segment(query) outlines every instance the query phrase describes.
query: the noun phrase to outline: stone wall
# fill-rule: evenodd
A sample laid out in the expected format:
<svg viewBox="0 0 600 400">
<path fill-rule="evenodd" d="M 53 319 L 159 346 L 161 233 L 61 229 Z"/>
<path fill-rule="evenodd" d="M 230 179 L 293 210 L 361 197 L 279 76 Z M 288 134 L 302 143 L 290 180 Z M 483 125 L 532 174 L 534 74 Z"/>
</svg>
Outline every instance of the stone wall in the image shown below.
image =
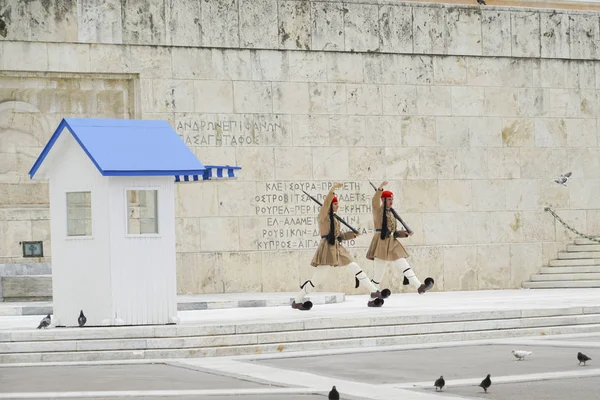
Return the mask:
<svg viewBox="0 0 600 400">
<path fill-rule="evenodd" d="M 204 164 L 237 164 L 244 168 L 236 182 L 179 183 L 177 207 L 178 284 L 180 293 L 256 291 L 294 291 L 311 273 L 310 262 L 318 235 L 314 232 L 317 209 L 300 191 L 322 196 L 333 181 L 343 181 L 340 213 L 365 233 L 348 247 L 370 274 L 373 266 L 363 258 L 372 233 L 369 178 L 376 184 L 387 178 L 396 196 L 396 207 L 416 234 L 405 242 L 418 275 L 435 277 L 438 291 L 517 287 L 551 258 L 573 237 L 542 210 L 550 204 L 565 219 L 587 233 L 599 233 L 600 176 L 598 138 L 598 112 L 600 19 L 598 13 L 499 7 L 450 6 L 382 1 L 284 1 L 268 0 L 152 1 L 82 0 L 20 3 L 15 9 L 0 1 L 0 17 L 6 24 L 6 37 L 0 36 L 0 105 L 12 101 L 9 122 L 0 124 L 0 154 L 27 154 L 0 170 L 0 202 L 6 214 L 19 214 L 19 224 L 0 218 L 0 229 L 18 232 L 2 236 L 0 252 L 3 262 L 17 258 L 15 240 L 43 240 L 49 250 L 46 186 L 28 183 L 25 172 L 60 117 L 75 115 L 167 119 Z M 354 293 L 353 280 L 345 270 L 332 271 L 327 288 Z M 552 180 L 569 169 L 574 172 L 568 188 L 556 185 Z M 403 290 L 399 271 L 385 277 L 394 290 Z M 32 201 L 46 219 L 37 230 L 33 211 L 26 209 Z M 16 101 L 28 119 L 15 125 Z M 10 126 L 28 132 L 29 136 L 11 136 Z M 52 127 L 48 130 L 35 122 L 43 119 Z M 81 86 L 92 85 L 92 92 L 82 93 Z"/>
</svg>

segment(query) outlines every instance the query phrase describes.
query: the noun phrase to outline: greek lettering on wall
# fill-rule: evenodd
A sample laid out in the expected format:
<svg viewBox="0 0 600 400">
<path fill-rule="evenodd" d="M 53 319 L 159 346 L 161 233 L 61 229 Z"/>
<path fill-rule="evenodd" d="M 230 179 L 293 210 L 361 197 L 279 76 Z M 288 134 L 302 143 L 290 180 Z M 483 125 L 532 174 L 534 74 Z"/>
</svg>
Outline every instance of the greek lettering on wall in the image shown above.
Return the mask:
<svg viewBox="0 0 600 400">
<path fill-rule="evenodd" d="M 234 115 L 229 116 L 215 115 L 202 115 L 197 117 L 181 117 L 175 124 L 177 133 L 188 147 L 201 146 L 252 146 L 274 144 L 286 138 L 289 134 L 284 117 L 276 115 L 258 115 L 254 116 Z"/>
<path fill-rule="evenodd" d="M 306 195 L 303 190 L 322 203 L 333 182 L 282 182 L 264 183 L 264 190 L 255 196 L 254 200 L 255 214 L 264 218 L 263 226 L 258 233 L 257 250 L 315 249 L 321 240 L 318 221 L 319 205 Z M 372 233 L 372 229 L 365 229 L 364 222 L 370 219 L 372 193 L 365 193 L 360 182 L 346 182 L 336 195 L 341 203 L 337 214 L 363 235 Z M 356 247 L 356 240 L 344 241 L 344 247 Z M 342 224 L 342 232 L 351 230 Z"/>
</svg>

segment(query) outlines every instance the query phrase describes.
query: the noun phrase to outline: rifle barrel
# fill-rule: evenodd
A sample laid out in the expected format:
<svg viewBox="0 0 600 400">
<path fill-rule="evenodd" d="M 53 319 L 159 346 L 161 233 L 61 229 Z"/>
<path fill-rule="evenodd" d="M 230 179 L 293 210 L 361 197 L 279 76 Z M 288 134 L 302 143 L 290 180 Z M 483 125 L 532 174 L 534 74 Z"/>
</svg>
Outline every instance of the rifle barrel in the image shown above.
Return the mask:
<svg viewBox="0 0 600 400">
<path fill-rule="evenodd" d="M 407 232 L 411 233 L 412 231 L 405 223 L 402 219 L 395 211 L 396 210 L 392 210 L 395 218 L 401 223 Z M 376 191 L 377 191 L 377 187 L 369 180 L 369 182 L 374 189 Z"/>
<path fill-rule="evenodd" d="M 333 216 L 346 226 L 353 231 L 353 232 L 358 234 L 359 232 L 358 230 L 354 228 L 350 225 L 344 220 L 335 213 L 334 212 Z M 323 203 L 322 203 L 312 196 L 303 190 L 302 190 L 304 194 L 305 194 L 314 201 L 321 206 L 323 206 Z"/>
</svg>

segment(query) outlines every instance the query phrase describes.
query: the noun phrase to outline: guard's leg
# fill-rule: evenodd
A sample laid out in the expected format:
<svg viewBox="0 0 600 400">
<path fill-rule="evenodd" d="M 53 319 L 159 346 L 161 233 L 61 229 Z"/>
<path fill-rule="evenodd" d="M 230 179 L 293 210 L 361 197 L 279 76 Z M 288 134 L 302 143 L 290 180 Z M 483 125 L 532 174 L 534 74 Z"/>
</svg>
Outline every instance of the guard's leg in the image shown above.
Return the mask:
<svg viewBox="0 0 600 400">
<path fill-rule="evenodd" d="M 404 277 L 408 280 L 411 285 L 416 288 L 418 293 L 421 294 L 425 292 L 433 287 L 434 281 L 432 278 L 426 277 L 425 284 L 421 283 L 415 273 L 410 266 L 405 258 L 400 258 L 393 263 L 400 268 L 403 273 Z"/>
<path fill-rule="evenodd" d="M 378 291 L 377 287 L 373 284 L 369 278 L 355 261 L 347 265 L 350 270 L 354 274 L 355 278 L 360 285 L 366 286 L 370 293 L 371 300 L 368 301 L 368 307 L 381 307 L 384 302 L 382 293 Z"/>
<path fill-rule="evenodd" d="M 309 310 L 313 307 L 313 303 L 309 301 L 303 301 L 305 296 L 309 293 L 313 291 L 316 286 L 324 281 L 329 271 L 330 267 L 328 266 L 316 266 L 315 270 L 311 279 L 306 281 L 301 285 L 301 289 L 297 294 L 292 304 L 292 308 L 303 310 Z"/>
<path fill-rule="evenodd" d="M 389 262 L 381 259 L 375 258 L 374 261 L 374 275 L 371 281 L 375 286 L 378 290 L 381 282 L 387 270 Z M 391 291 L 386 288 L 381 291 L 383 298 L 387 298 L 391 295 Z"/>
</svg>

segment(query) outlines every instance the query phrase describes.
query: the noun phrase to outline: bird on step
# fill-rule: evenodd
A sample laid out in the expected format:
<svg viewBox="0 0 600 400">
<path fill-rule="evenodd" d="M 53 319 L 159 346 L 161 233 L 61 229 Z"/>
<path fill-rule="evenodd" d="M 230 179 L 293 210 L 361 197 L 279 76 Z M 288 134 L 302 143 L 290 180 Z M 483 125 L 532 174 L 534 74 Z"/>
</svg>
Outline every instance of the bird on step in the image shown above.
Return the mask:
<svg viewBox="0 0 600 400">
<path fill-rule="evenodd" d="M 46 328 L 51 325 L 51 318 L 49 313 L 47 316 L 43 318 L 37 328 L 37 329 Z"/>
<path fill-rule="evenodd" d="M 78 321 L 79 327 L 83 327 L 87 321 L 87 319 L 82 310 L 80 310 L 80 314 L 78 318 Z"/>
</svg>

